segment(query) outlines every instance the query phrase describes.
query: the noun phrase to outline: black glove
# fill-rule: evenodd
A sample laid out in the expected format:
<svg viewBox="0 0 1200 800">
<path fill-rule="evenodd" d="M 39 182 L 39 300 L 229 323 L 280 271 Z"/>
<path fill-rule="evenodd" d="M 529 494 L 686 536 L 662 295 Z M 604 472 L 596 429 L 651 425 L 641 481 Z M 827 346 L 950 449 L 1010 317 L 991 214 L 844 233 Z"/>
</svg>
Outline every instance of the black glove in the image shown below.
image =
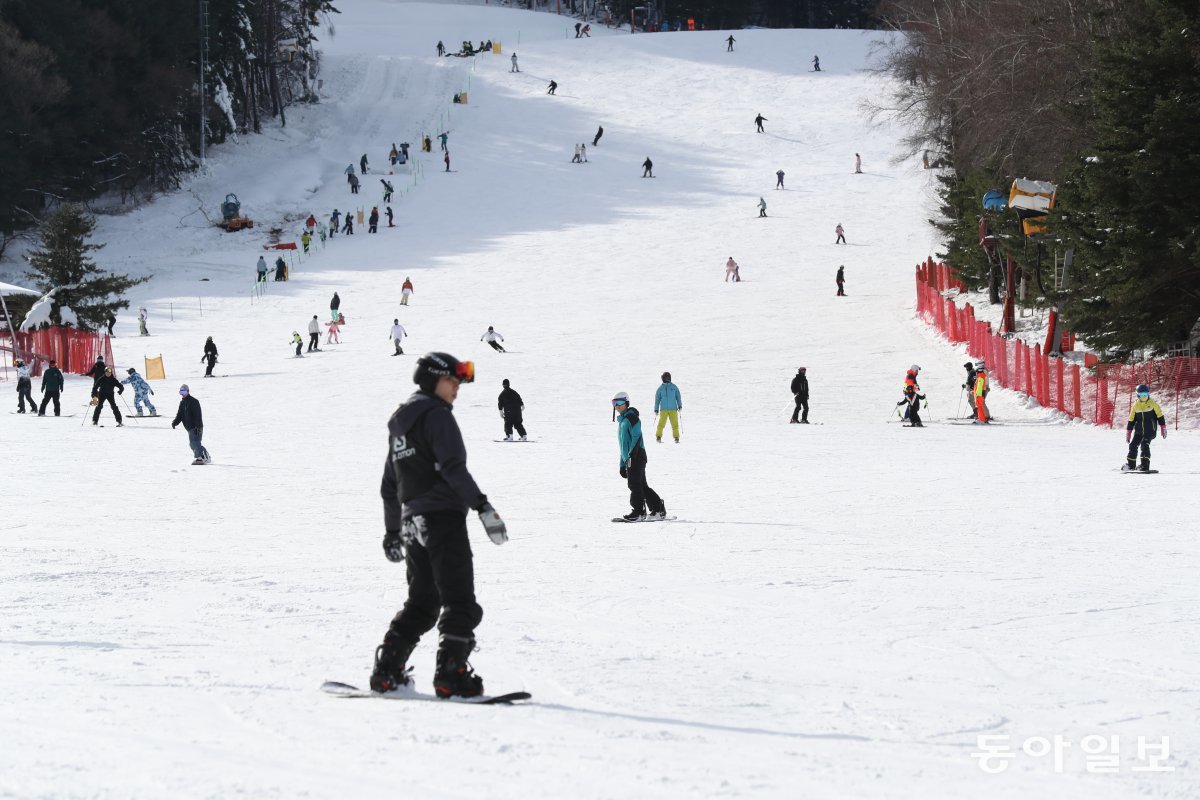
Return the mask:
<svg viewBox="0 0 1200 800">
<path fill-rule="evenodd" d="M 179 423 L 177 422 L 173 422 L 171 426 L 173 430 L 174 429 L 178 426 Z"/>
<path fill-rule="evenodd" d="M 405 561 L 405 551 L 401 535 L 399 531 L 390 530 L 385 533 L 383 541 L 383 548 L 386 558 L 390 561 L 395 563 Z"/>
<path fill-rule="evenodd" d="M 621 465 L 619 469 L 619 473 L 622 478 L 628 478 L 628 470 L 625 465 Z"/>
<path fill-rule="evenodd" d="M 487 534 L 494 544 L 500 545 L 508 541 L 506 525 L 490 503 L 484 503 L 478 510 L 480 520 L 484 527 Z"/>
</svg>

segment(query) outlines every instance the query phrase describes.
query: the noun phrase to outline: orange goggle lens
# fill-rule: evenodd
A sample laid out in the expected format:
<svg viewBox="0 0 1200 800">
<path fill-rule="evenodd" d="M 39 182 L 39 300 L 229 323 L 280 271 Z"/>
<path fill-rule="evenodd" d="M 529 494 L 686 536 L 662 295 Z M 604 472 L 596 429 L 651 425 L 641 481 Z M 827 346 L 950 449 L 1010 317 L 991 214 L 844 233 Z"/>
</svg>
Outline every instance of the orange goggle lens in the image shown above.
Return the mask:
<svg viewBox="0 0 1200 800">
<path fill-rule="evenodd" d="M 457 364 L 455 376 L 462 382 L 469 383 L 473 382 L 475 378 L 475 370 L 473 361 L 464 361 Z"/>
</svg>

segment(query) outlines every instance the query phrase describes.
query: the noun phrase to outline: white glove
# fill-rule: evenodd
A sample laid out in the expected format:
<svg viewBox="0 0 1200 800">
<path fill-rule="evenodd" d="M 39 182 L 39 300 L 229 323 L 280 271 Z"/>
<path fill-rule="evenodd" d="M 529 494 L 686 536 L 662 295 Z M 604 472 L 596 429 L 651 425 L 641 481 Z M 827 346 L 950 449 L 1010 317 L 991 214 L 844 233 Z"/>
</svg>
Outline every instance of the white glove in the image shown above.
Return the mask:
<svg viewBox="0 0 1200 800">
<path fill-rule="evenodd" d="M 484 527 L 487 534 L 493 543 L 500 545 L 508 541 L 506 525 L 490 503 L 485 503 L 478 511 L 480 520 Z"/>
</svg>

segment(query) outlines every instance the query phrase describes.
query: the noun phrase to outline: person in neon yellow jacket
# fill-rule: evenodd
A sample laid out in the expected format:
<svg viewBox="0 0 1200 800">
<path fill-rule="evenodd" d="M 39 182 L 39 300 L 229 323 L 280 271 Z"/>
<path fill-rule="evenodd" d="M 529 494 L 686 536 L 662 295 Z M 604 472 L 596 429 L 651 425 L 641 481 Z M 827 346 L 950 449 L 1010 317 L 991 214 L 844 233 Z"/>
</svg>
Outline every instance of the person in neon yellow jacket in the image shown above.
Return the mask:
<svg viewBox="0 0 1200 800">
<path fill-rule="evenodd" d="M 664 430 L 668 421 L 670 422 L 673 436 L 676 443 L 680 442 L 679 413 L 682 409 L 681 396 L 678 388 L 671 380 L 670 372 L 664 372 L 661 377 L 662 381 L 655 394 L 654 412 L 658 417 L 658 423 L 656 433 L 656 441 L 661 443 Z"/>
<path fill-rule="evenodd" d="M 985 362 L 979 362 L 976 366 L 976 373 L 973 391 L 977 416 L 976 423 L 987 424 L 992 418 L 986 404 L 986 397 L 990 390 L 989 385 L 989 378 Z"/>
<path fill-rule="evenodd" d="M 1132 405 L 1127 426 L 1126 439 L 1129 444 L 1126 463 L 1122 468 L 1123 471 L 1131 471 L 1135 469 L 1135 457 L 1140 447 L 1141 460 L 1136 469 L 1143 472 L 1150 472 L 1150 451 L 1149 444 L 1159 431 L 1164 441 L 1167 434 L 1165 417 L 1160 407 L 1150 396 L 1149 386 L 1142 384 L 1136 388 L 1137 399 Z"/>
</svg>

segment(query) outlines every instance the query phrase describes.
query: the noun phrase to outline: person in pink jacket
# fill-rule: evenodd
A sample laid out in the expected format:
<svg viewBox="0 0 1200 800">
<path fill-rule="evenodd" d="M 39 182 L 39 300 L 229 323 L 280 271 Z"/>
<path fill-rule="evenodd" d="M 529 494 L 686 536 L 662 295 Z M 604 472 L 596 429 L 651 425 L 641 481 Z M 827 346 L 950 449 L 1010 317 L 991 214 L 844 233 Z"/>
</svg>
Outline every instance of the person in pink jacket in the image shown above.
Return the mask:
<svg viewBox="0 0 1200 800">
<path fill-rule="evenodd" d="M 728 282 L 732 276 L 734 282 L 740 282 L 739 266 L 734 259 L 730 256 L 726 264 L 726 272 L 725 281 Z"/>
<path fill-rule="evenodd" d="M 835 230 L 837 237 L 835 244 L 847 244 L 844 234 L 844 230 L 842 225 L 838 223 Z"/>
</svg>

